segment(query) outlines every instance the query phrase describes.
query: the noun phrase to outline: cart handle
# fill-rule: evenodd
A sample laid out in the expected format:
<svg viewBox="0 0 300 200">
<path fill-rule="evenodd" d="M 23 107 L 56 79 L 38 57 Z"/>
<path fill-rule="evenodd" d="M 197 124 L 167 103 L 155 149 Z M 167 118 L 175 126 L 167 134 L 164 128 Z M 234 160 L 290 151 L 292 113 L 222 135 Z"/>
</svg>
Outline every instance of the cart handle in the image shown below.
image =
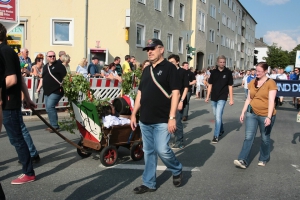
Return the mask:
<svg viewBox="0 0 300 200">
<path fill-rule="evenodd" d="M 79 149 L 82 151 L 86 152 L 86 150 L 82 147 L 73 142 L 65 137 L 65 136 L 60 133 L 47 122 L 40 114 L 40 113 L 35 110 L 36 109 L 31 108 L 32 112 L 38 116 L 46 125 L 54 131 L 57 135 L 70 144 Z"/>
</svg>

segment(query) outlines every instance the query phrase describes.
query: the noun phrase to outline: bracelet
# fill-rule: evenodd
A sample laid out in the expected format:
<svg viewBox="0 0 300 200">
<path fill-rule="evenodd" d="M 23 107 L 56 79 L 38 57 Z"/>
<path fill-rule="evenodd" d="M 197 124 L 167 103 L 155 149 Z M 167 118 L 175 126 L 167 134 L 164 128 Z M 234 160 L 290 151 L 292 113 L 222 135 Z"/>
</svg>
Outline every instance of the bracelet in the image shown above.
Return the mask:
<svg viewBox="0 0 300 200">
<path fill-rule="evenodd" d="M 269 118 L 271 122 L 272 119 L 271 118 L 267 116 L 268 120 Z"/>
</svg>

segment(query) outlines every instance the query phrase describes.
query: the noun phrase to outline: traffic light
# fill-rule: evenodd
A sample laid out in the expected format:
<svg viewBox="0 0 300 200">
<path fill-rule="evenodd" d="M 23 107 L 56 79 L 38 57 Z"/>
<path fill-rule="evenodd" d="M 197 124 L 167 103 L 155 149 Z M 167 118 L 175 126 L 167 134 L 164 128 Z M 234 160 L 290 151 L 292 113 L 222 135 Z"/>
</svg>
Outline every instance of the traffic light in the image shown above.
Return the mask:
<svg viewBox="0 0 300 200">
<path fill-rule="evenodd" d="M 193 59 L 194 54 L 195 56 L 195 50 L 197 49 L 190 46 L 189 45 L 188 43 L 186 47 L 187 51 L 187 62 L 188 62 L 192 59 Z"/>
</svg>

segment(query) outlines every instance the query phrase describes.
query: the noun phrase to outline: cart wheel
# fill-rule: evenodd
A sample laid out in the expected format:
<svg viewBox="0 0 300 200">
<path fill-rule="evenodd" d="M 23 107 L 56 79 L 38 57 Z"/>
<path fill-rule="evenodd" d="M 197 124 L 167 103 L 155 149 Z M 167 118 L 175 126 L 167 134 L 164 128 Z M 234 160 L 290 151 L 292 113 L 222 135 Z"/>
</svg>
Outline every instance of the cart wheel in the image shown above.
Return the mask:
<svg viewBox="0 0 300 200">
<path fill-rule="evenodd" d="M 143 143 L 141 142 L 134 142 L 134 143 L 131 148 L 130 151 L 131 156 L 132 160 L 137 161 L 141 160 L 142 159 L 144 155 L 143 148 Z"/>
<path fill-rule="evenodd" d="M 116 163 L 118 156 L 117 148 L 114 146 L 108 146 L 104 148 L 100 153 L 100 159 L 101 163 L 105 166 L 112 166 Z"/>
<path fill-rule="evenodd" d="M 92 153 L 85 152 L 80 150 L 80 149 L 77 148 L 77 152 L 82 158 L 86 158 L 90 156 Z M 78 143 L 79 146 L 83 147 L 82 142 L 82 141 L 81 139 Z"/>
</svg>

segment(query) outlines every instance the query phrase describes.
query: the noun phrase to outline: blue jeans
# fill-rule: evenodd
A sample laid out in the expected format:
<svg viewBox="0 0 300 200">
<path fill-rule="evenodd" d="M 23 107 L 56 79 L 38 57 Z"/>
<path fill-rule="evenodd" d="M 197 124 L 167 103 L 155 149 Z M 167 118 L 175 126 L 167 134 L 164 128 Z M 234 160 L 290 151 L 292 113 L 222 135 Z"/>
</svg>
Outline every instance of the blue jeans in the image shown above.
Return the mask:
<svg viewBox="0 0 300 200">
<path fill-rule="evenodd" d="M 248 93 L 248 89 L 244 88 L 245 95 L 245 99 L 247 99 Z"/>
<path fill-rule="evenodd" d="M 142 134 L 144 155 L 145 167 L 142 178 L 143 184 L 149 188 L 154 189 L 156 188 L 156 177 L 157 159 L 157 155 L 158 155 L 167 168 L 172 172 L 173 176 L 176 176 L 180 174 L 182 170 L 182 165 L 176 158 L 174 153 L 171 149 L 168 144 L 170 139 L 170 135 L 168 131 L 168 123 L 148 124 L 144 124 L 141 122 L 139 122 Z"/>
<path fill-rule="evenodd" d="M 184 117 L 188 117 L 189 107 L 189 103 L 191 95 L 191 92 L 187 92 L 187 97 L 186 95 L 187 102 L 183 110 L 183 115 Z"/>
<path fill-rule="evenodd" d="M 181 120 L 183 116 L 183 110 L 177 110 L 176 115 L 176 130 L 174 134 L 175 138 L 174 136 L 174 147 L 178 147 L 183 146 L 183 125 Z"/>
<path fill-rule="evenodd" d="M 226 100 L 219 100 L 217 101 L 211 101 L 211 104 L 215 118 L 215 124 L 214 137 L 219 137 L 219 133 L 223 131 L 224 131 L 223 126 L 222 118 L 223 112 L 226 102 Z"/>
<path fill-rule="evenodd" d="M 246 117 L 245 138 L 242 149 L 238 157 L 239 160 L 244 160 L 247 166 L 249 163 L 249 156 L 253 142 L 257 132 L 258 127 L 259 127 L 261 134 L 261 143 L 259 161 L 268 161 L 270 157 L 270 134 L 274 123 L 276 118 L 276 116 L 272 116 L 271 121 L 271 125 L 265 127 L 264 122 L 266 118 L 267 117 L 261 116 L 259 116 L 253 113 L 246 112 Z"/>
<path fill-rule="evenodd" d="M 62 97 L 61 95 L 55 94 L 53 93 L 49 95 L 50 96 L 45 95 L 45 103 L 46 109 L 49 119 L 50 123 L 53 128 L 57 129 L 59 128 L 58 121 L 58 117 L 57 112 L 55 107 L 59 101 Z"/>
<path fill-rule="evenodd" d="M 23 117 L 21 111 L 19 117 L 21 126 L 22 134 L 27 145 L 28 146 L 31 157 L 34 157 L 38 155 L 38 153 L 34 144 L 33 143 L 32 139 L 26 127 L 26 126 L 23 121 Z"/>
<path fill-rule="evenodd" d="M 21 109 L 17 109 L 15 110 L 3 110 L 3 124 L 5 128 L 11 144 L 14 146 L 17 152 L 20 163 L 21 162 L 22 166 L 22 170 L 23 174 L 30 176 L 34 175 L 34 172 L 32 164 L 31 159 L 30 153 L 27 145 L 22 133 L 20 117 L 21 114 L 22 116 Z"/>
</svg>

